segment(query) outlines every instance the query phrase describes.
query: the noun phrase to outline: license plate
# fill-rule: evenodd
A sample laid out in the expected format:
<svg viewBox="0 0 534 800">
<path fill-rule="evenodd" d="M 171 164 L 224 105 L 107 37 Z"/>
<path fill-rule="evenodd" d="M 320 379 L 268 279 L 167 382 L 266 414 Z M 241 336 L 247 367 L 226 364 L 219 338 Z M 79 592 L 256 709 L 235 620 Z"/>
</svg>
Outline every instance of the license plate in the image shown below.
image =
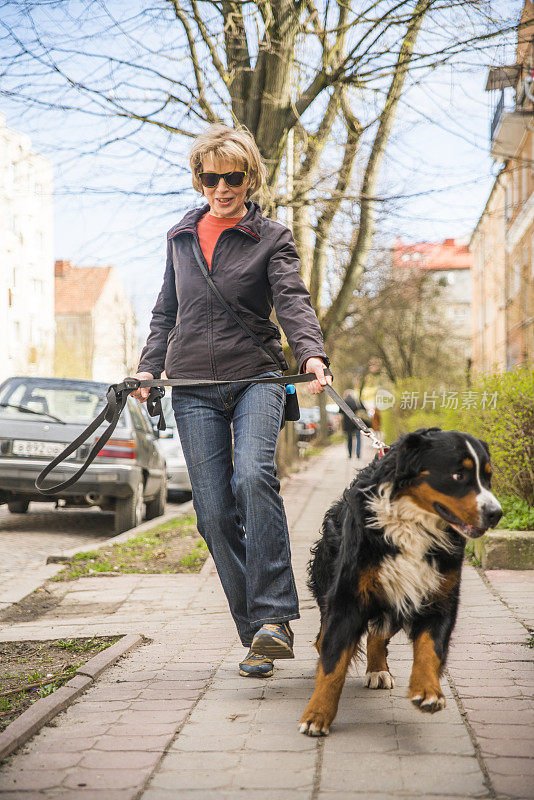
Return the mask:
<svg viewBox="0 0 534 800">
<path fill-rule="evenodd" d="M 65 445 L 59 443 L 19 440 L 14 440 L 12 451 L 14 455 L 31 456 L 42 456 L 51 458 L 55 457 L 64 450 Z"/>
</svg>

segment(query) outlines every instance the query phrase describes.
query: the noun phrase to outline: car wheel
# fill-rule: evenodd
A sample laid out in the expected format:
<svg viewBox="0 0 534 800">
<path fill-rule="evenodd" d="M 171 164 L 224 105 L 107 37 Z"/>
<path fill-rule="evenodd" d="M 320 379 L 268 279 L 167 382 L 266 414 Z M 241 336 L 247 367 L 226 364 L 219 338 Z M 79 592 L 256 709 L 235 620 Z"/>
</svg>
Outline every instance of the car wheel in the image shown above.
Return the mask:
<svg viewBox="0 0 534 800">
<path fill-rule="evenodd" d="M 164 474 L 158 492 L 155 498 L 146 503 L 146 519 L 149 520 L 165 514 L 167 489 L 166 486 L 166 477 Z"/>
<path fill-rule="evenodd" d="M 28 500 L 18 500 L 7 503 L 9 512 L 13 513 L 22 514 L 27 512 L 29 507 L 30 501 Z"/>
<path fill-rule="evenodd" d="M 133 494 L 126 498 L 116 498 L 114 528 L 116 534 L 123 532 L 139 525 L 143 519 L 143 496 L 144 486 L 142 478 Z"/>
</svg>

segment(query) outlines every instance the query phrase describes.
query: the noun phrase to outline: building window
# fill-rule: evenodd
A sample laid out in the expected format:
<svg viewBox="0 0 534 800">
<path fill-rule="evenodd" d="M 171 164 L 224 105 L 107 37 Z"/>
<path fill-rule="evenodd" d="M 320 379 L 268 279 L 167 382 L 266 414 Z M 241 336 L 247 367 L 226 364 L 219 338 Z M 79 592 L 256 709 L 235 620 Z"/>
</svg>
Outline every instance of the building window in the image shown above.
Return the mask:
<svg viewBox="0 0 534 800">
<path fill-rule="evenodd" d="M 511 216 L 511 208 L 512 202 L 511 191 L 511 187 L 508 181 L 505 188 L 505 220 L 508 221 Z"/>
</svg>

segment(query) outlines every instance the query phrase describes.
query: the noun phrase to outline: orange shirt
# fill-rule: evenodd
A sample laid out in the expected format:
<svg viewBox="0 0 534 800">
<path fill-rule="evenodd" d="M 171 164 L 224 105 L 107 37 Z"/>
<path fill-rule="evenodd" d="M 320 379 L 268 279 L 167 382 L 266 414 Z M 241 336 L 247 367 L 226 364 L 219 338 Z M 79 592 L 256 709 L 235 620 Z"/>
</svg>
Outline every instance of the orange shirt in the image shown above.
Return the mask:
<svg viewBox="0 0 534 800">
<path fill-rule="evenodd" d="M 199 238 L 200 246 L 210 269 L 211 269 L 211 264 L 213 252 L 218 239 L 222 231 L 235 226 L 243 217 L 233 218 L 222 218 L 214 216 L 208 212 L 199 220 L 197 228 Z"/>
</svg>

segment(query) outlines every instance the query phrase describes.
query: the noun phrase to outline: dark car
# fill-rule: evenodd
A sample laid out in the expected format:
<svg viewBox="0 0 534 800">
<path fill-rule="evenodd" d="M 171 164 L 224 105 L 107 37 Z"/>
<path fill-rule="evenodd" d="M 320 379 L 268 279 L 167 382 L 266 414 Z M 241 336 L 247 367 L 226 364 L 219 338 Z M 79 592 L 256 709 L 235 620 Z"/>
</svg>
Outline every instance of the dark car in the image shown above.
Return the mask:
<svg viewBox="0 0 534 800">
<path fill-rule="evenodd" d="M 26 513 L 31 501 L 52 502 L 62 498 L 67 506 L 98 506 L 103 510 L 113 510 L 115 514 L 115 532 L 119 533 L 140 523 L 143 518 L 143 505 L 146 504 L 146 518 L 151 519 L 164 513 L 166 500 L 166 464 L 156 444 L 157 439 L 146 410 L 135 400 L 130 397 L 112 436 L 87 470 L 75 484 L 55 495 L 41 495 L 35 487 L 35 480 L 43 468 L 86 428 L 104 407 L 107 385 L 91 381 L 65 378 L 13 377 L 0 384 L 0 504 L 5 502 L 12 513 Z M 47 481 L 50 485 L 64 481 L 78 469 L 93 444 L 106 427 L 107 422 L 48 476 Z"/>
</svg>

